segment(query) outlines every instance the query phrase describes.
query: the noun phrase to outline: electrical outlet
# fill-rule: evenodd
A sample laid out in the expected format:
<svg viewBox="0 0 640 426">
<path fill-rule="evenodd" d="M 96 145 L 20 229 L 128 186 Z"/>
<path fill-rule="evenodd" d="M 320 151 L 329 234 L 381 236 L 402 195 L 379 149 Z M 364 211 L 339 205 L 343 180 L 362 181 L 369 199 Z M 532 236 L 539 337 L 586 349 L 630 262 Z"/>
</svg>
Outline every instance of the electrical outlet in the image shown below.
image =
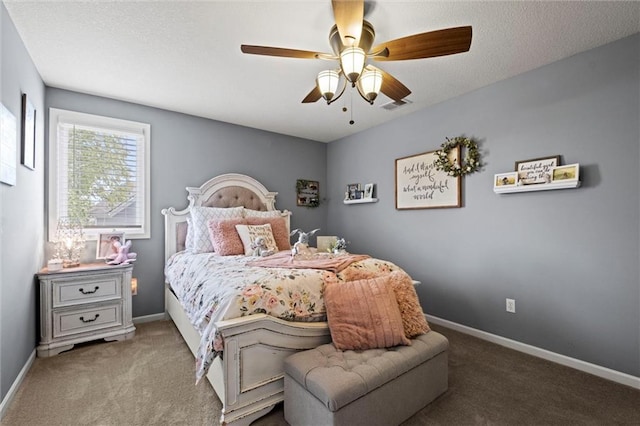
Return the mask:
<svg viewBox="0 0 640 426">
<path fill-rule="evenodd" d="M 511 299 L 507 298 L 506 301 L 506 311 L 511 313 L 515 313 L 515 299 Z"/>
</svg>

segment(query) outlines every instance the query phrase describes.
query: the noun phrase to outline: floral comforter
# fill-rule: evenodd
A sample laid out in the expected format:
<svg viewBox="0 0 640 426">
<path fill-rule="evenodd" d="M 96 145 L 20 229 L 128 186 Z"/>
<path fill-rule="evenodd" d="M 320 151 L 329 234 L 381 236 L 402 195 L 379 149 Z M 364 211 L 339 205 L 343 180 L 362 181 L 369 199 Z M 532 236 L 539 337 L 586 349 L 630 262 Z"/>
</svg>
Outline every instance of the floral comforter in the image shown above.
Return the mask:
<svg viewBox="0 0 640 426">
<path fill-rule="evenodd" d="M 333 281 L 349 281 L 373 277 L 401 269 L 393 263 L 373 258 L 369 258 L 355 262 L 337 273 L 315 269 L 266 268 L 246 265 L 256 258 L 245 256 L 220 256 L 213 253 L 194 254 L 180 251 L 170 258 L 165 269 L 166 280 L 181 303 L 188 318 L 202 336 L 196 358 L 196 376 L 198 381 L 205 375 L 216 356 L 222 355 L 223 342 L 215 327 L 218 321 L 260 313 L 292 321 L 326 321 L 323 294 L 325 283 Z"/>
</svg>

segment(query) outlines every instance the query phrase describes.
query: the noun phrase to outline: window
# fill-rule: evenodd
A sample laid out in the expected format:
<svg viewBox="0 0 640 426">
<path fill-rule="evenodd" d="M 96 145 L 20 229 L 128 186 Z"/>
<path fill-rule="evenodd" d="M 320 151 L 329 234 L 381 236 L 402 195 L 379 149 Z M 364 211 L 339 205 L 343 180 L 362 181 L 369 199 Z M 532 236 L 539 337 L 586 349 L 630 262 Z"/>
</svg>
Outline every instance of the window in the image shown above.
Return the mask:
<svg viewBox="0 0 640 426">
<path fill-rule="evenodd" d="M 82 222 L 85 238 L 96 239 L 99 233 L 119 231 L 124 232 L 126 238 L 150 238 L 150 226 L 149 198 L 150 191 L 149 166 L 150 124 L 140 123 L 51 108 L 49 118 L 49 240 L 55 235 L 58 222 L 62 217 Z"/>
</svg>

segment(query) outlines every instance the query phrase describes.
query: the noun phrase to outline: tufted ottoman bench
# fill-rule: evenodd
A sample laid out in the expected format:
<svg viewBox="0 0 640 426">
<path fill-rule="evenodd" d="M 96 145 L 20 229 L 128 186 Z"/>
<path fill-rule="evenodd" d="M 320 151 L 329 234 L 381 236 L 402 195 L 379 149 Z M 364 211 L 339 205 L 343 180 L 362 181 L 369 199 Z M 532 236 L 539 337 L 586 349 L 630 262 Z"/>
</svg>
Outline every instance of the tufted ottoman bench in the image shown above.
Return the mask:
<svg viewBox="0 0 640 426">
<path fill-rule="evenodd" d="M 284 392 L 285 396 L 284 411 L 286 421 L 294 426 L 299 425 L 397 425 L 410 417 L 448 389 L 448 373 L 447 358 L 448 340 L 433 330 L 412 340 L 412 346 L 400 346 L 384 349 L 372 349 L 361 351 L 339 351 L 331 344 L 326 344 L 314 349 L 297 353 L 285 359 Z"/>
</svg>

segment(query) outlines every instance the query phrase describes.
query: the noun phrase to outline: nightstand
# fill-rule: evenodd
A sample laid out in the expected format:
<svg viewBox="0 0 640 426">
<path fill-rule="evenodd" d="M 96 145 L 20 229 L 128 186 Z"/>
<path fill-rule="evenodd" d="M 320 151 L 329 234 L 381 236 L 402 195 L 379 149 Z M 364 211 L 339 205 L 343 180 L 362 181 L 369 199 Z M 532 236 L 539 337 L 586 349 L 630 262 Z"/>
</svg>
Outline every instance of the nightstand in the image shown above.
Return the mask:
<svg viewBox="0 0 640 426">
<path fill-rule="evenodd" d="M 103 339 L 108 341 L 130 339 L 135 335 L 135 328 L 132 321 L 131 282 L 133 265 L 107 265 L 103 262 L 93 264 L 83 264 L 77 267 L 50 272 L 45 268 L 38 273 L 40 292 L 40 343 L 36 350 L 39 357 L 48 357 L 73 348 L 75 344 L 92 340 Z"/>
</svg>

